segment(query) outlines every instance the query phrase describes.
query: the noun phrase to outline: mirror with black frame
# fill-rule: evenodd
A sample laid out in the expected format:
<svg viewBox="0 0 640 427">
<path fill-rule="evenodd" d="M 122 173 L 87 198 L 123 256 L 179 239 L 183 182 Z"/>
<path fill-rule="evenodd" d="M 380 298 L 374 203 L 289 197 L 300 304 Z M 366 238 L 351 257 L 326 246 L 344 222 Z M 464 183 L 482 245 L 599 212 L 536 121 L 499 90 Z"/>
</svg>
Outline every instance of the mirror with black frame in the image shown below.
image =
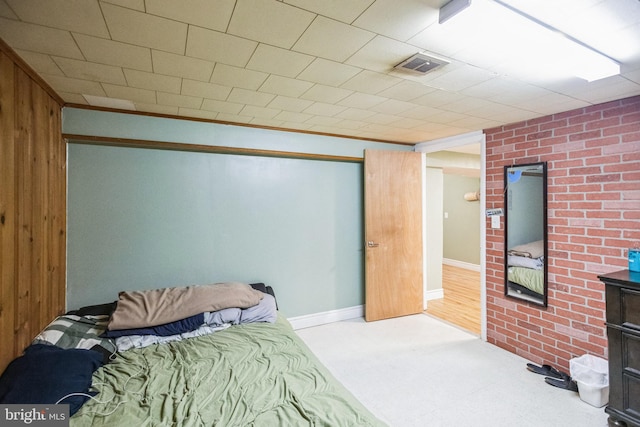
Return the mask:
<svg viewBox="0 0 640 427">
<path fill-rule="evenodd" d="M 546 162 L 506 166 L 504 167 L 505 200 L 505 296 L 525 300 L 538 305 L 547 307 L 547 166 Z"/>
</svg>

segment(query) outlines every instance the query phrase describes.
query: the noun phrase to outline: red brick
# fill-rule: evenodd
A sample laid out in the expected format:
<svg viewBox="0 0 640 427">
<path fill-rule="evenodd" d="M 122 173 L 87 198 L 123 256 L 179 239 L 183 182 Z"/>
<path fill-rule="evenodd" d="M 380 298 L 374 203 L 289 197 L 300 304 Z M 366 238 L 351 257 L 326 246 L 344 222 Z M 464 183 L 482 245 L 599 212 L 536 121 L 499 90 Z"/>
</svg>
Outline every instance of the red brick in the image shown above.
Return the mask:
<svg viewBox="0 0 640 427">
<path fill-rule="evenodd" d="M 496 184 L 487 191 L 487 206 L 503 207 L 503 165 L 540 160 L 548 162 L 549 244 L 548 260 L 549 290 L 549 305 L 545 310 L 527 304 L 506 302 L 502 293 L 504 288 L 504 231 L 487 229 L 487 328 L 489 341 L 524 357 L 553 361 L 558 366 L 568 366 L 569 359 L 586 352 L 605 355 L 607 343 L 604 326 L 604 285 L 596 279 L 597 274 L 625 267 L 627 263 L 625 250 L 631 242 L 640 240 L 640 95 L 630 98 L 587 107 L 506 126 L 486 131 L 488 160 L 486 167 L 486 182 Z M 540 327 L 540 333 L 531 330 L 530 325 Z M 526 142 L 513 138 L 526 135 Z"/>
</svg>

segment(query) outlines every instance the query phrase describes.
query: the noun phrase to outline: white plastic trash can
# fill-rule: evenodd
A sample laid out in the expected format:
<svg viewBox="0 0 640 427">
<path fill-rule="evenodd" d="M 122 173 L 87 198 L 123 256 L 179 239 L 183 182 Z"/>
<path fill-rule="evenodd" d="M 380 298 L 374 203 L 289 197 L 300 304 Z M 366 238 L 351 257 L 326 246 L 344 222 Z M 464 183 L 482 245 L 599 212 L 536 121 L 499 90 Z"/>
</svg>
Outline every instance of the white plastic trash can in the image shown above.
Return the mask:
<svg viewBox="0 0 640 427">
<path fill-rule="evenodd" d="M 588 354 L 570 360 L 570 372 L 572 379 L 577 382 L 580 399 L 589 404 L 596 407 L 602 407 L 608 403 L 609 393 L 608 366 L 607 360 Z"/>
</svg>

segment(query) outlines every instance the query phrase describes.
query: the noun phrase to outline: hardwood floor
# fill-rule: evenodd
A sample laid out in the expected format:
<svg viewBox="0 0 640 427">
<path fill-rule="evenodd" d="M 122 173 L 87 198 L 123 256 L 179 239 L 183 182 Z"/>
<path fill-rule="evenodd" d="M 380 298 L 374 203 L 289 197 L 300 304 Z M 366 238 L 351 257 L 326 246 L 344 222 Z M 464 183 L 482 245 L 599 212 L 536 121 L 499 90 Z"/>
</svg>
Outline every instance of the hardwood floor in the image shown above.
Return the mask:
<svg viewBox="0 0 640 427">
<path fill-rule="evenodd" d="M 480 290 L 480 273 L 475 271 L 443 264 L 443 286 L 444 298 L 435 300 L 428 300 L 426 313 L 458 326 L 473 333 L 480 335 L 481 331 Z"/>
</svg>

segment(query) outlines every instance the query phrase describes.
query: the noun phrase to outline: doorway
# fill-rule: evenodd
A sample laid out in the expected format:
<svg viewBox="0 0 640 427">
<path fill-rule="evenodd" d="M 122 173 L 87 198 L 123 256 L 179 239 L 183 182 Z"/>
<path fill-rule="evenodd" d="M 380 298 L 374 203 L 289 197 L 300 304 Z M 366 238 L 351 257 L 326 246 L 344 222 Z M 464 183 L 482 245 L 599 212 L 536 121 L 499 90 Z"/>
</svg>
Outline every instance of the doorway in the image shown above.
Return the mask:
<svg viewBox="0 0 640 427">
<path fill-rule="evenodd" d="M 443 248 L 439 254 L 437 250 L 427 251 L 428 262 L 426 267 L 432 270 L 427 276 L 427 284 L 428 296 L 425 302 L 426 313 L 439 318 L 478 335 L 486 339 L 485 243 L 486 225 L 484 216 L 485 206 L 483 195 L 485 189 L 484 174 L 485 167 L 484 136 L 480 131 L 465 135 L 416 145 L 416 151 L 427 152 L 427 166 L 441 174 L 442 185 L 441 194 L 435 194 L 437 204 L 443 199 L 440 221 L 429 221 L 426 226 L 426 231 L 429 241 L 441 239 Z M 441 269 L 438 275 L 433 273 L 435 269 Z M 427 199 L 427 203 L 435 201 Z"/>
</svg>

